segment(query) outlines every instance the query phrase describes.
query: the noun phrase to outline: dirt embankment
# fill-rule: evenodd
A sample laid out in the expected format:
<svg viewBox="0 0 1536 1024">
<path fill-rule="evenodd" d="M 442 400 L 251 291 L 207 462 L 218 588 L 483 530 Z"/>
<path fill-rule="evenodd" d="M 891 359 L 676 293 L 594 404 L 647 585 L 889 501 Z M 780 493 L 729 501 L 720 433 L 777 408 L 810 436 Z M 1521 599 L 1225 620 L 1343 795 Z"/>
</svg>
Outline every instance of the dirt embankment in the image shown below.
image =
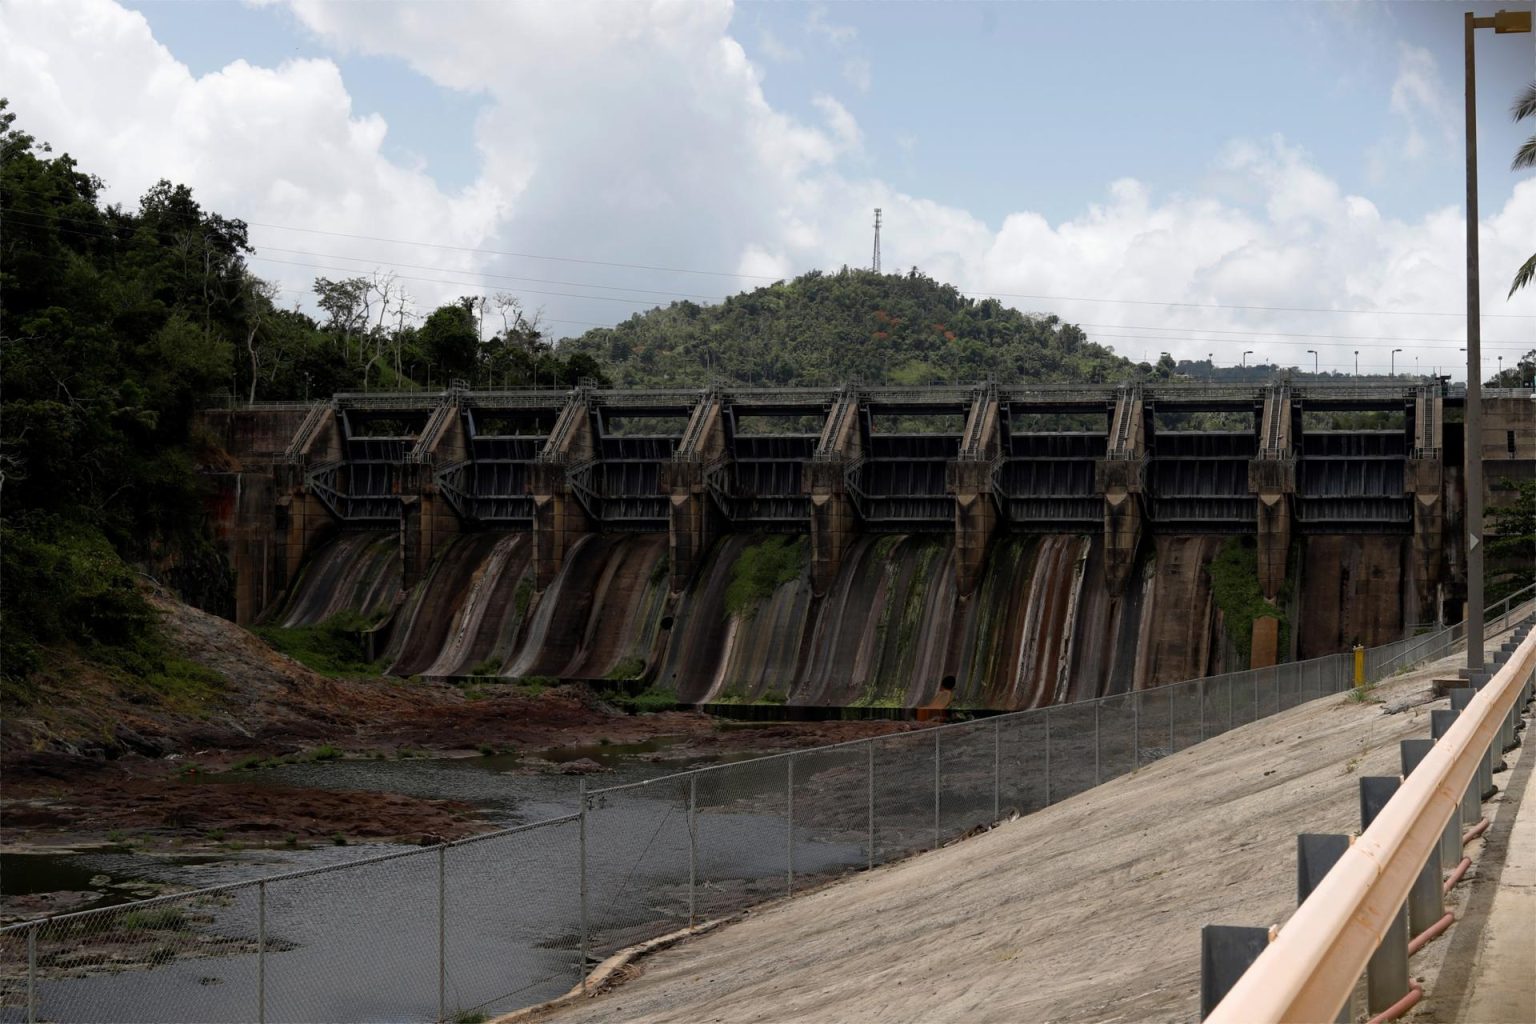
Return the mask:
<svg viewBox="0 0 1536 1024">
<path fill-rule="evenodd" d="M 632 743 L 660 736 L 683 737 L 666 755 L 683 761 L 743 749 L 770 750 L 819 744 L 908 727 L 901 723 L 820 723 L 728 731 L 707 716 L 686 711 L 633 716 L 619 712 L 582 687 L 561 687 L 534 694 L 508 685 L 468 690 L 449 685 L 384 678 L 341 679 L 322 676 L 272 649 L 245 630 L 159 594 L 152 596 L 174 655 L 213 671 L 223 680 L 204 693 L 178 695 L 130 687 L 88 662 L 65 661 L 38 682 L 37 697 L 25 708 L 8 708 L 0 727 L 0 762 L 4 768 L 3 834 L 6 844 L 64 845 L 129 833 L 144 843 L 218 835 L 249 842 L 325 840 L 335 837 L 437 841 L 488 828 L 469 804 L 384 793 L 324 790 L 235 781 L 190 786 L 185 777 L 219 771 L 246 759 L 281 758 L 465 753 L 488 749 L 525 751 L 602 742 Z"/>
</svg>

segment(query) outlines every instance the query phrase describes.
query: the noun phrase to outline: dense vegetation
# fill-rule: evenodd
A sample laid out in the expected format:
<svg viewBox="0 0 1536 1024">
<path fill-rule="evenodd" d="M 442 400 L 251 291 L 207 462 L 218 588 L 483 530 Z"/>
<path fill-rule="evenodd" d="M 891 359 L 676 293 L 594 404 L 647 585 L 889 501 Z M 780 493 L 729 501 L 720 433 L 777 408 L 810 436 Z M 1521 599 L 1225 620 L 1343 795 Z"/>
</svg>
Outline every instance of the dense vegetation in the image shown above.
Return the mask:
<svg viewBox="0 0 1536 1024">
<path fill-rule="evenodd" d="M 1489 539 L 1487 549 L 1487 570 L 1486 601 L 1491 604 L 1516 591 L 1536 582 L 1536 480 L 1514 481 L 1495 481 L 1495 505 L 1489 509 Z"/>
<path fill-rule="evenodd" d="M 406 320 L 406 298 L 392 279 L 377 277 L 314 282 L 319 319 L 276 305 L 276 289 L 249 272 L 246 224 L 203 210 L 187 187 L 161 181 L 144 195 L 135 212 L 101 203 L 103 182 L 15 127 L 15 117 L 0 99 L 0 309 L 0 349 L 5 385 L 0 412 L 0 463 L 5 495 L 0 517 L 0 667 L 9 697 L 27 699 L 26 678 L 44 664 L 46 648 L 71 647 L 115 671 L 178 690 L 187 674 L 164 657 L 154 618 L 138 587 L 142 575 L 156 578 L 202 606 L 221 611 L 230 588 L 225 565 L 212 544 L 203 510 L 205 491 L 197 466 L 209 443 L 195 428 L 194 412 L 222 391 L 246 400 L 289 399 L 369 387 L 414 388 L 461 378 L 476 383 L 574 382 L 601 372 L 590 359 L 557 354 L 513 300 L 466 299 L 443 306 L 416 324 Z M 486 319 L 499 320 L 502 328 L 481 341 Z"/>
<path fill-rule="evenodd" d="M 636 315 L 614 327 L 595 329 L 564 345 L 604 363 L 615 381 L 628 385 L 703 384 L 713 379 L 774 385 L 839 384 L 850 379 L 902 385 L 976 381 L 990 376 L 1009 381 L 1122 380 L 1136 369 L 1109 349 L 1090 342 L 1081 330 L 1052 316 L 1028 316 L 993 299 L 977 300 L 917 272 L 883 275 L 845 268 L 833 274 L 817 272 L 734 296 L 710 307 L 684 301 Z"/>
</svg>

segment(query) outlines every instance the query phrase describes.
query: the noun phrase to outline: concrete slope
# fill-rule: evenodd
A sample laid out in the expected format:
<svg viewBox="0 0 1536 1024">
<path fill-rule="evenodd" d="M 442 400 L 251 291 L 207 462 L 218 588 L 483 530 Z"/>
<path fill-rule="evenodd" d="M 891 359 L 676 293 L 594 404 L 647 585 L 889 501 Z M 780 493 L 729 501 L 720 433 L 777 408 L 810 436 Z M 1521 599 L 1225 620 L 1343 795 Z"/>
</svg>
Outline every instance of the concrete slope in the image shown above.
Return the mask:
<svg viewBox="0 0 1536 1024">
<path fill-rule="evenodd" d="M 565 1022 L 923 1022 L 1193 1021 L 1198 1018 L 1199 932 L 1204 923 L 1263 925 L 1284 922 L 1294 908 L 1296 833 L 1358 831 L 1358 778 L 1399 773 L 1399 739 L 1428 736 L 1430 711 L 1428 680 L 1455 664 L 1451 659 L 1377 688 L 1386 705 L 1329 697 L 1229 733 L 973 839 L 763 909 L 725 928 L 640 962 L 640 976 L 601 997 L 556 1011 L 549 1019 Z M 1413 974 L 1435 977 L 1446 941 L 1441 939 L 1414 958 Z M 1384 707 L 1414 699 L 1426 702 L 1392 715 Z"/>
</svg>

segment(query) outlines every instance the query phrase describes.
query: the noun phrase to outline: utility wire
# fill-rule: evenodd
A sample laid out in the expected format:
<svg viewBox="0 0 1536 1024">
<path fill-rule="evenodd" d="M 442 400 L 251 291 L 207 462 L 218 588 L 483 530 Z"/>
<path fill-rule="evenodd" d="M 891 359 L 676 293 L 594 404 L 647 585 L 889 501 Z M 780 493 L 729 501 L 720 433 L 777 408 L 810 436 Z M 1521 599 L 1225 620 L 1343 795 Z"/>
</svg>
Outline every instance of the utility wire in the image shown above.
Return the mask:
<svg viewBox="0 0 1536 1024">
<path fill-rule="evenodd" d="M 606 267 L 746 280 L 776 281 L 782 279 L 774 276 L 698 269 L 531 253 L 350 233 L 256 221 L 240 221 L 248 227 L 252 227 L 448 251 Z M 1049 301 L 1139 305 L 1210 309 L 1352 315 L 1464 317 L 1465 311 L 1449 312 L 1414 310 L 1336 308 L 1294 306 L 1272 306 L 1226 303 L 1203 303 L 1173 300 L 1129 299 L 956 289 L 959 293 L 973 297 L 1011 298 Z M 1536 319 L 1536 314 L 1504 313 L 1482 313 L 1485 318 Z M 101 229 L 107 226 L 92 221 L 59 215 L 52 219 L 78 221 Z M 25 214 L 52 216 L 31 211 L 8 211 L 8 215 Z M 17 189 L 48 195 L 37 190 Z"/>
</svg>

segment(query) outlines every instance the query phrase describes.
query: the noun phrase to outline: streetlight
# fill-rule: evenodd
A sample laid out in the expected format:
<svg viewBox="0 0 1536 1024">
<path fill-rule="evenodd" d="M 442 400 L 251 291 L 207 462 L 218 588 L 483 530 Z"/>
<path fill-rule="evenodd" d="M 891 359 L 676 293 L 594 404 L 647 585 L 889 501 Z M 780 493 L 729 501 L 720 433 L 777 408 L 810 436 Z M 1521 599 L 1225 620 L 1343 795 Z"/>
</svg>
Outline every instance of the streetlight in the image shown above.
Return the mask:
<svg viewBox="0 0 1536 1024">
<path fill-rule="evenodd" d="M 1241 366 L 1245 368 L 1246 366 L 1246 356 L 1253 353 L 1254 350 L 1245 350 L 1242 355 Z"/>
<path fill-rule="evenodd" d="M 1464 446 L 1467 546 L 1467 587 L 1466 646 L 1468 670 L 1481 670 L 1484 666 L 1484 564 L 1481 540 L 1483 532 L 1483 475 L 1481 457 L 1480 304 L 1476 138 L 1475 61 L 1474 33 L 1477 28 L 1493 28 L 1497 34 L 1528 33 L 1533 29 L 1531 11 L 1500 11 L 1491 17 L 1477 18 L 1472 11 L 1464 14 L 1466 173 L 1467 317 L 1467 389 L 1464 429 Z"/>
<path fill-rule="evenodd" d="M 1319 371 L 1318 354 L 1317 350 L 1306 350 L 1308 354 L 1314 355 L 1314 375 L 1317 376 Z"/>
<path fill-rule="evenodd" d="M 1498 375 L 1496 379 L 1499 382 L 1497 386 L 1502 387 L 1503 383 L 1502 378 L 1502 363 L 1503 359 L 1502 355 L 1497 356 L 1498 364 Z"/>
<path fill-rule="evenodd" d="M 1389 363 L 1390 372 L 1390 376 L 1395 377 L 1395 355 L 1403 351 L 1400 347 L 1392 350 Z"/>
<path fill-rule="evenodd" d="M 1357 378 L 1359 375 L 1359 364 L 1358 360 L 1359 354 L 1359 350 L 1354 350 L 1354 374 Z"/>
</svg>

